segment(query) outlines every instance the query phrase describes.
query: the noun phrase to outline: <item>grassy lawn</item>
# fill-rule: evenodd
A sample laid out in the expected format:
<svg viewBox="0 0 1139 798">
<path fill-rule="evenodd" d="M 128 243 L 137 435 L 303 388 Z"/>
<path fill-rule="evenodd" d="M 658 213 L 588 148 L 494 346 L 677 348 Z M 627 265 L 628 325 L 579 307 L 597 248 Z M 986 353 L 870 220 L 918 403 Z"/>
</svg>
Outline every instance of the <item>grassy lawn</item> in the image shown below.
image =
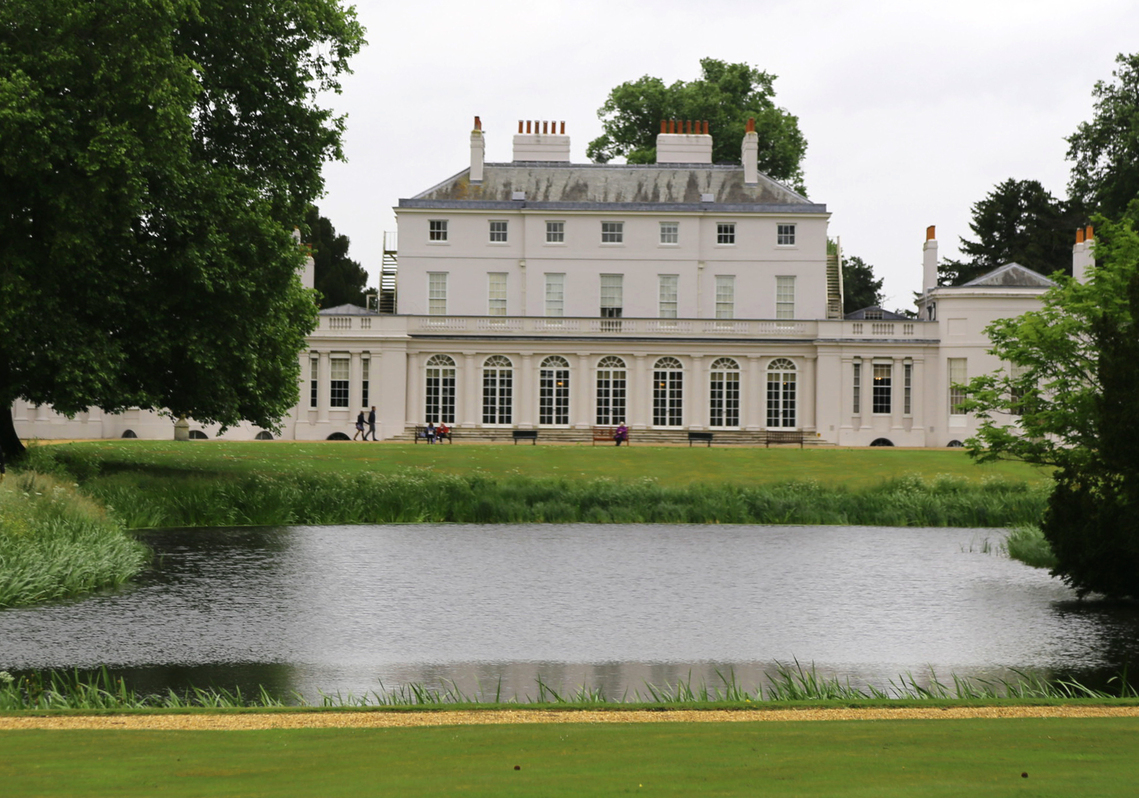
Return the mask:
<svg viewBox="0 0 1139 798">
<path fill-rule="evenodd" d="M 1139 779 L 1139 718 L 1050 719 L 523 725 L 256 731 L 20 731 L 0 733 L 0 778 L 5 796 L 310 796 L 602 796 L 625 795 L 679 796 L 916 796 L 1133 796 Z"/>
<path fill-rule="evenodd" d="M 480 470 L 490 476 L 563 477 L 573 479 L 611 478 L 621 480 L 650 478 L 665 486 L 683 486 L 698 483 L 731 483 L 752 485 L 812 479 L 826 485 L 856 489 L 871 486 L 891 478 L 915 474 L 927 479 L 946 474 L 977 481 L 990 477 L 1036 482 L 1047 480 L 1047 473 L 1023 464 L 1011 462 L 980 466 L 972 462 L 964 451 L 875 448 L 845 449 L 658 447 L 487 445 L 426 445 L 342 442 L 197 441 L 184 443 L 144 441 L 95 441 L 59 444 L 62 448 L 92 457 L 110 466 L 162 471 L 187 470 L 218 473 L 376 472 L 393 474 L 418 469 L 444 474 L 469 474 Z"/>
</svg>

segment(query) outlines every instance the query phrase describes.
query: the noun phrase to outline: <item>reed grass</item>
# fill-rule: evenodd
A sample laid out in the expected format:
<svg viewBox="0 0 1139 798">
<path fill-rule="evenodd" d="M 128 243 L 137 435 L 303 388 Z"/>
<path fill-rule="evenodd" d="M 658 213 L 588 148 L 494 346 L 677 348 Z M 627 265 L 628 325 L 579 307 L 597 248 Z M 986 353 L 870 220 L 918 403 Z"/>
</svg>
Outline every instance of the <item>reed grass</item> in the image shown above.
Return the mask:
<svg viewBox="0 0 1139 798">
<path fill-rule="evenodd" d="M 1008 533 L 1004 546 L 1006 552 L 1010 558 L 1015 559 L 1033 567 L 1052 569 L 1058 564 L 1056 558 L 1040 527 L 1034 524 L 1017 525 Z"/>
<path fill-rule="evenodd" d="M 49 476 L 26 471 L 14 475 L 0 484 L 0 607 L 18 606 L 59 599 L 122 584 L 141 571 L 150 560 L 149 550 L 126 531 L 122 522 L 108 513 L 95 501 L 81 494 L 74 484 Z"/>
<path fill-rule="evenodd" d="M 973 482 L 957 477 L 937 477 L 927 481 L 913 475 L 894 479 L 868 489 L 855 490 L 808 481 L 752 486 L 701 483 L 684 486 L 663 486 L 650 478 L 633 480 L 493 477 L 484 474 L 448 475 L 408 469 L 400 474 L 305 474 L 194 476 L 123 472 L 93 477 L 82 488 L 132 528 L 258 525 L 450 522 L 463 523 L 606 523 L 779 524 L 988 527 L 1026 525 L 1038 520 L 1046 502 L 1047 485 L 995 479 Z"/>
<path fill-rule="evenodd" d="M 1096 690 L 1069 679 L 1053 679 L 1014 670 L 1015 679 L 970 679 L 954 676 L 945 684 L 932 673 L 923 681 L 908 672 L 882 686 L 853 687 L 847 680 L 819 675 L 814 667 L 778 663 L 775 672 L 753 691 L 742 687 L 731 672 L 717 672 L 718 682 L 693 684 L 690 677 L 674 684 L 650 685 L 615 699 L 588 685 L 561 692 L 538 677 L 534 695 L 503 696 L 501 681 L 492 692 L 465 693 L 453 683 L 434 686 L 412 683 L 389 690 L 384 688 L 361 695 L 321 692 L 318 702 L 310 702 L 297 693 L 278 697 L 262 687 L 247 695 L 239 689 L 190 688 L 183 692 L 140 693 L 128 687 L 123 679 L 111 676 L 106 669 L 90 672 L 55 670 L 16 676 L 0 670 L 0 711 L 53 710 L 187 709 L 304 708 L 419 708 L 469 706 L 566 706 L 658 707 L 723 705 L 744 706 L 839 702 L 844 703 L 939 702 L 1026 700 L 1042 701 L 1139 699 L 1139 691 L 1127 681 L 1126 671 L 1114 680 L 1115 691 Z"/>
</svg>

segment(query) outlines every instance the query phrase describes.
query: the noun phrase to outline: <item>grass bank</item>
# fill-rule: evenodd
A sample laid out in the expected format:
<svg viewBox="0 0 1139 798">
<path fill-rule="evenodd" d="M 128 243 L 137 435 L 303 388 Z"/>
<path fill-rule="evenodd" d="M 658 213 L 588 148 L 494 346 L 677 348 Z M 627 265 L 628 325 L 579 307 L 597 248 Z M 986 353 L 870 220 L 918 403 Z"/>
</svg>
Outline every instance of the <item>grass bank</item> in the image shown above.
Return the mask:
<svg viewBox="0 0 1139 798">
<path fill-rule="evenodd" d="M 0 607 L 26 605 L 64 598 L 123 583 L 141 571 L 149 561 L 149 550 L 126 532 L 123 523 L 90 498 L 81 495 L 72 482 L 30 472 L 9 475 L 0 486 Z"/>
<path fill-rule="evenodd" d="M 244 731 L 0 731 L 0 770 L 6 796 L 113 795 L 120 797 L 228 795 L 287 796 L 433 795 L 582 797 L 633 794 L 661 796 L 865 796 L 909 798 L 918 795 L 1069 798 L 1074 795 L 1133 796 L 1139 771 L 1134 751 L 1139 741 L 1139 718 L 1056 719 L 1055 717 L 998 720 L 646 723 L 616 723 Z"/>
</svg>

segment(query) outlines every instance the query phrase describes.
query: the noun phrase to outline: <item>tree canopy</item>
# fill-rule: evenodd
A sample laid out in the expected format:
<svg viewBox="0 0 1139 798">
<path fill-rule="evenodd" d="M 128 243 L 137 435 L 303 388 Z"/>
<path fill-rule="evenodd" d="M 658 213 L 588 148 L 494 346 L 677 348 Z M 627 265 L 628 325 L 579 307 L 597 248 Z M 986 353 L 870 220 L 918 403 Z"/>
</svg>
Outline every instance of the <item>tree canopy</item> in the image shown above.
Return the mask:
<svg viewBox="0 0 1139 798">
<path fill-rule="evenodd" d="M 864 308 L 879 306 L 883 300 L 883 279 L 874 277 L 873 267 L 858 256 L 850 256 L 843 259 L 842 269 L 843 281 L 843 313 L 847 314 Z"/>
<path fill-rule="evenodd" d="M 1095 113 L 1092 121 L 1079 124 L 1076 132 L 1067 139 L 1069 146 L 1067 158 L 1073 162 L 1069 190 L 1070 196 L 1090 212 L 1096 212 L 1115 220 L 1121 219 L 1132 201 L 1139 197 L 1139 54 L 1119 54 L 1116 59 L 1119 66 L 1113 73 L 1114 82 L 1098 81 L 1094 87 Z"/>
<path fill-rule="evenodd" d="M 1080 225 L 1084 217 L 1082 209 L 1071 210 L 1069 204 L 1052 196 L 1037 180 L 1016 180 L 1011 178 L 999 184 L 983 199 L 973 205 L 970 227 L 977 240 L 973 242 L 961 237 L 960 250 L 969 258 L 962 260 L 944 260 L 938 265 L 939 283 L 946 285 L 960 285 L 1012 261 L 1046 275 L 1056 272 L 1071 273 L 1071 250 L 1075 228 Z"/>
<path fill-rule="evenodd" d="M 0 342 L 0 444 L 19 451 L 9 407 L 17 397 L 71 414 L 95 405 L 112 412 L 130 407 L 160 409 L 227 426 L 243 420 L 271 429 L 296 401 L 300 348 L 314 323 L 315 305 L 296 275 L 303 258 L 290 235 L 322 188 L 322 162 L 339 156 L 344 120 L 318 104 L 319 93 L 339 90 L 338 78 L 364 41 L 353 13 L 332 0 L 10 0 L 0 5 Z"/>
<path fill-rule="evenodd" d="M 1086 285 L 1066 277 L 1044 297 L 1042 309 L 995 322 L 987 330 L 995 353 L 1007 366 L 996 373 L 977 377 L 968 384 L 965 408 L 983 420 L 976 436 L 966 443 L 971 455 L 982 461 L 1005 457 L 1053 467 L 1055 484 L 1042 527 L 1059 563 L 1053 571 L 1083 595 L 1094 590 L 1109 596 L 1139 598 L 1139 427 L 1134 423 L 1139 413 L 1139 236 L 1128 221 L 1117 224 L 1098 216 L 1095 250 L 1098 265 Z"/>
<path fill-rule="evenodd" d="M 629 163 L 654 163 L 656 158 L 656 140 L 661 120 L 709 120 L 713 144 L 713 162 L 738 164 L 741 160 L 741 143 L 748 118 L 755 118 L 759 144 L 758 170 L 805 193 L 801 164 L 807 147 L 796 117 L 775 105 L 774 83 L 776 76 L 741 63 L 728 63 L 712 58 L 700 60 L 701 77 L 692 81 L 679 81 L 667 86 L 660 78 L 646 76 L 615 87 L 599 111 L 605 132 L 588 145 L 587 156 L 602 163 L 623 155 Z"/>
<path fill-rule="evenodd" d="M 337 234 L 330 220 L 320 215 L 316 206 L 309 208 L 305 221 L 309 232 L 306 239 L 311 248 L 314 261 L 314 281 L 322 307 L 334 307 L 346 304 L 365 306 L 364 290 L 366 286 L 368 275 L 358 262 L 348 257 L 350 241 L 346 235 Z"/>
</svg>

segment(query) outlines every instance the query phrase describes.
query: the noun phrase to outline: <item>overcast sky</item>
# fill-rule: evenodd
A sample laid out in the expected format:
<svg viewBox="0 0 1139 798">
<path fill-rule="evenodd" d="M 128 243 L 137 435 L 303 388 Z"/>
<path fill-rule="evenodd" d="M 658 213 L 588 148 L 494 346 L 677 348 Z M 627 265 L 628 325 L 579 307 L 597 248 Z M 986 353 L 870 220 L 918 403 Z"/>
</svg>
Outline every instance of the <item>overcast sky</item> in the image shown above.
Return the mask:
<svg viewBox="0 0 1139 798">
<path fill-rule="evenodd" d="M 350 253 L 377 282 L 384 230 L 395 230 L 393 206 L 469 166 L 469 133 L 475 114 L 482 118 L 489 161 L 509 161 L 518 119 L 565 120 L 573 162 L 586 163 L 586 144 L 602 132 L 597 112 L 613 87 L 648 74 L 669 82 L 697 79 L 701 57 L 746 63 L 775 75 L 776 103 L 796 116 L 809 145 L 803 167 L 809 198 L 828 207 L 831 237 L 840 236 L 845 254 L 861 256 L 885 280 L 886 307 L 912 307 L 912 292 L 921 289 L 921 250 L 927 225 L 936 225 L 941 257 L 956 256 L 959 237 L 969 237 L 970 208 L 1005 178 L 1037 179 L 1058 198 L 1065 195 L 1069 172 L 1065 138 L 1092 115 L 1094 83 L 1111 79 L 1116 53 L 1139 51 L 1139 4 L 1132 0 L 973 0 L 854 2 L 795 0 L 653 0 L 649 2 L 539 0 L 525 3 L 508 0 L 360 0 L 355 4 L 369 41 L 331 105 L 347 115 L 346 162 L 326 166 L 327 195 L 318 203 L 322 214 L 351 239 Z"/>
</svg>

